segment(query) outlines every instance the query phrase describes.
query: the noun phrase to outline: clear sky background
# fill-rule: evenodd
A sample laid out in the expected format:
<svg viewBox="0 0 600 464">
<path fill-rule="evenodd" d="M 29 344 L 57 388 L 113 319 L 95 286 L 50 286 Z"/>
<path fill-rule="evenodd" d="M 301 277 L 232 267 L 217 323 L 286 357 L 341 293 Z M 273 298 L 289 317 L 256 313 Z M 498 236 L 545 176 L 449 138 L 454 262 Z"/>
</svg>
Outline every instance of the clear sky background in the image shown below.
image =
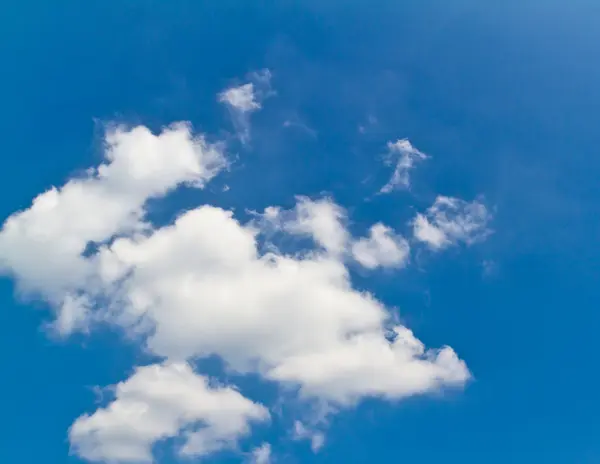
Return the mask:
<svg viewBox="0 0 600 464">
<path fill-rule="evenodd" d="M 600 462 L 597 339 L 600 320 L 598 305 L 600 213 L 599 207 L 600 3 L 591 0 L 419 1 L 250 1 L 122 0 L 49 2 L 32 0 L 8 3 L 0 16 L 2 166 L 0 170 L 0 219 L 30 207 L 32 198 L 102 162 L 102 139 L 106 124 L 144 125 L 156 132 L 176 121 L 187 121 L 212 142 L 223 141 L 231 164 L 202 190 L 182 189 L 151 206 L 147 213 L 155 225 L 169 224 L 179 212 L 208 203 L 234 212 L 242 222 L 271 204 L 293 209 L 296 195 L 331 198 L 348 212 L 350 233 L 365 236 L 371 224 L 380 221 L 409 237 L 411 218 L 430 207 L 438 194 L 484 203 L 491 216 L 489 237 L 470 246 L 463 243 L 437 251 L 415 244 L 407 268 L 367 271 L 350 266 L 355 288 L 368 290 L 389 307 L 399 308 L 400 319 L 428 347 L 452 346 L 474 377 L 461 388 L 443 389 L 398 400 L 366 398 L 331 415 L 319 428 L 326 443 L 314 454 L 306 441 L 290 439 L 289 416 L 257 428 L 240 442 L 240 452 L 224 451 L 191 462 L 243 462 L 252 447 L 269 442 L 274 463 L 503 463 L 592 464 Z M 127 380 L 134 367 L 156 361 L 121 330 L 103 326 L 62 338 L 45 328 L 55 316 L 42 296 L 17 294 L 13 277 L 0 279 L 0 463 L 84 463 L 69 450 L 68 429 L 78 417 L 105 405 L 111 399 L 98 399 L 94 388 Z M 410 171 L 410 188 L 375 196 L 394 170 L 383 162 L 387 143 L 406 138 L 429 158 Z M 266 69 L 271 72 L 270 89 L 245 125 L 217 99 L 218 93 L 256 79 L 251 73 Z M 278 400 L 277 387 L 258 378 L 237 379 L 241 393 L 272 408 Z M 156 445 L 156 463 L 171 464 L 180 461 L 169 442 Z M 206 364 L 204 374 L 217 375 L 219 368 Z M 243 144 L 238 135 L 245 129 L 250 137 Z"/>
</svg>

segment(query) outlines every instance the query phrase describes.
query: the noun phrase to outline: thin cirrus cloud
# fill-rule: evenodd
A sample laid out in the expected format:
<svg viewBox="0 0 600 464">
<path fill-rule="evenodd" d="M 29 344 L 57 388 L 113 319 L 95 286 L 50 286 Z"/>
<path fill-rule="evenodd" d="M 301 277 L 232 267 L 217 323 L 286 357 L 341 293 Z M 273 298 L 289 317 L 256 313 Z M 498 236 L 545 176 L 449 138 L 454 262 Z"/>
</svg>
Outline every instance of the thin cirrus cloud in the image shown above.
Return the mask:
<svg viewBox="0 0 600 464">
<path fill-rule="evenodd" d="M 202 188 L 229 164 L 221 146 L 209 144 L 186 124 L 176 124 L 155 135 L 144 127 L 116 128 L 107 131 L 105 161 L 82 176 L 38 195 L 28 209 L 10 215 L 0 230 L 0 272 L 13 276 L 22 291 L 43 297 L 55 314 L 54 329 L 65 336 L 78 331 L 92 331 L 99 323 L 135 336 L 146 351 L 158 358 L 157 364 L 139 367 L 116 387 L 113 402 L 75 420 L 68 434 L 74 454 L 93 462 L 152 462 L 152 446 L 169 438 L 184 439 L 179 454 L 204 456 L 222 449 L 236 448 L 239 438 L 249 434 L 254 423 L 268 423 L 269 410 L 231 387 L 214 387 L 206 376 L 192 369 L 190 361 L 216 355 L 232 370 L 241 375 L 252 373 L 296 392 L 300 400 L 323 402 L 338 408 L 351 407 L 367 396 L 391 401 L 463 385 L 472 377 L 466 364 L 451 347 L 427 348 L 408 328 L 397 323 L 386 306 L 373 295 L 353 287 L 349 265 L 356 262 L 367 269 L 406 267 L 411 250 L 406 239 L 382 223 L 373 224 L 367 236 L 356 238 L 348 231 L 348 212 L 330 198 L 297 197 L 293 209 L 268 206 L 258 220 L 242 222 L 233 212 L 213 205 L 200 205 L 179 215 L 172 223 L 158 227 L 146 220 L 148 201 L 165 197 L 177 187 Z M 412 223 L 416 239 L 438 248 L 453 241 L 472 242 L 484 236 L 481 225 L 484 210 L 476 205 L 444 197 Z M 291 254 L 262 244 L 269 241 L 273 231 L 288 237 L 310 237 L 312 244 Z M 324 434 L 297 427 L 295 438 L 309 439 L 315 451 L 324 444 Z M 266 443 L 249 452 L 256 463 L 270 462 L 272 452 Z M 239 94 L 233 99 L 239 111 L 250 111 L 258 102 Z"/>
<path fill-rule="evenodd" d="M 394 166 L 394 170 L 388 182 L 380 189 L 379 193 L 384 194 L 390 193 L 396 190 L 408 189 L 411 184 L 410 177 L 410 173 L 417 163 L 421 161 L 425 160 L 429 157 L 417 149 L 416 149 L 408 139 L 400 139 L 394 142 L 388 142 L 387 146 L 388 151 L 384 160 L 386 165 L 390 166 Z"/>
<path fill-rule="evenodd" d="M 312 429 L 308 427 L 302 422 L 297 420 L 294 423 L 292 440 L 298 441 L 302 441 L 307 440 L 313 453 L 317 453 L 325 444 L 325 437 L 323 433 L 319 431 Z"/>
<path fill-rule="evenodd" d="M 250 115 L 254 112 L 262 109 L 262 101 L 275 93 L 271 87 L 271 72 L 267 69 L 255 72 L 249 74 L 248 78 L 250 82 L 228 88 L 219 93 L 217 97 L 218 101 L 223 104 L 228 108 L 233 124 L 242 143 L 248 143 L 250 139 Z"/>
</svg>

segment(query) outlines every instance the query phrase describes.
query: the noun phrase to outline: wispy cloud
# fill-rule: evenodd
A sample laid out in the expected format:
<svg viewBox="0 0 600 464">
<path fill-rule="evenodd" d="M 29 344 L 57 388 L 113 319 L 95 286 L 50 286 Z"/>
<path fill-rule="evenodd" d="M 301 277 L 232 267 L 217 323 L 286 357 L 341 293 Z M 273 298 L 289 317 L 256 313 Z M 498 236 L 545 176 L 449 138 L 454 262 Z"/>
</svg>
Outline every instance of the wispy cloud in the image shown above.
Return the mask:
<svg viewBox="0 0 600 464">
<path fill-rule="evenodd" d="M 294 426 L 292 438 L 297 441 L 309 440 L 311 450 L 316 453 L 324 446 L 325 442 L 325 437 L 323 433 L 319 431 L 312 429 L 308 428 L 305 424 L 300 421 L 295 421 Z"/>
<path fill-rule="evenodd" d="M 415 148 L 408 139 L 400 139 L 395 142 L 388 142 L 388 152 L 384 160 L 387 165 L 394 166 L 394 171 L 389 181 L 380 189 L 380 193 L 389 193 L 395 190 L 402 189 L 408 189 L 410 186 L 410 172 L 415 166 L 417 162 L 427 159 L 429 157 Z"/>
<path fill-rule="evenodd" d="M 272 452 L 270 443 L 264 443 L 251 451 L 250 456 L 249 464 L 270 464 L 271 460 Z"/>
<path fill-rule="evenodd" d="M 255 72 L 249 74 L 248 78 L 250 82 L 228 88 L 218 94 L 217 100 L 226 105 L 230 113 L 235 128 L 242 143 L 247 143 L 250 138 L 250 114 L 263 108 L 262 104 L 265 99 L 274 94 L 271 88 L 271 72 L 267 69 L 259 71 Z"/>
<path fill-rule="evenodd" d="M 479 200 L 468 202 L 460 199 L 443 196 L 438 196 L 432 206 L 424 214 L 418 213 L 412 223 L 414 236 L 417 240 L 427 244 L 431 249 L 438 250 L 461 242 L 469 245 L 484 239 L 492 232 L 488 226 L 491 219 L 491 214 L 483 203 Z"/>
</svg>

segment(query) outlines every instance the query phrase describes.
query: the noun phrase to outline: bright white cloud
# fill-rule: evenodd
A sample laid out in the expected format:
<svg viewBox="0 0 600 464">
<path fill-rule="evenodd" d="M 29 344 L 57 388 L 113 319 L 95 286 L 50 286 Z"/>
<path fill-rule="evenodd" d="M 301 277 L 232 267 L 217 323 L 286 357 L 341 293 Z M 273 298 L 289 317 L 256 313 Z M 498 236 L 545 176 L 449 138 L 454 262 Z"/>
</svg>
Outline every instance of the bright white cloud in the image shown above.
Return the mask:
<svg viewBox="0 0 600 464">
<path fill-rule="evenodd" d="M 410 253 L 410 248 L 407 240 L 402 237 L 395 234 L 392 229 L 380 223 L 372 226 L 369 232 L 369 237 L 359 239 L 353 243 L 351 251 L 353 256 L 356 261 L 366 268 L 370 269 L 374 269 L 378 267 L 386 267 L 390 268 L 406 266 Z"/>
<path fill-rule="evenodd" d="M 250 464 L 271 464 L 271 457 L 272 453 L 271 448 L 271 444 L 265 443 L 260 446 L 254 449 L 251 454 Z"/>
<path fill-rule="evenodd" d="M 88 236 L 66 230 L 82 242 L 70 253 L 88 269 L 87 279 L 69 282 L 67 296 L 76 295 L 87 303 L 100 299 L 104 304 L 83 314 L 87 326 L 97 319 L 114 324 L 145 338 L 148 351 L 166 359 L 181 360 L 217 355 L 237 371 L 255 370 L 270 379 L 299 387 L 303 395 L 314 396 L 334 402 L 348 404 L 365 396 L 403 397 L 423 393 L 448 385 L 460 385 L 469 378 L 469 371 L 450 348 L 428 352 L 404 327 L 397 327 L 398 338 L 392 343 L 385 338 L 386 330 L 392 322 L 386 308 L 369 293 L 353 290 L 343 251 L 351 238 L 343 225 L 344 211 L 330 200 L 311 201 L 300 197 L 296 208 L 284 215 L 278 208 L 268 208 L 268 215 L 286 233 L 311 235 L 321 249 L 291 256 L 277 252 L 260 253 L 257 238 L 260 232 L 255 223 L 240 224 L 229 211 L 210 206 L 202 206 L 184 213 L 171 225 L 156 229 L 134 227 L 136 233 L 114 239 L 86 258 L 82 254 Z M 52 262 L 54 247 L 38 247 L 40 263 Z M 51 280 L 42 283 L 58 295 L 65 290 Z M 29 240 L 36 235 L 26 229 L 21 235 Z M 30 278 L 25 268 L 17 274 L 26 280 Z M 137 209 L 136 221 L 143 216 L 143 210 Z M 116 222 L 114 230 L 126 230 Z M 27 249 L 29 242 L 25 240 L 20 249 Z M 51 223 L 53 217 L 50 213 L 45 219 Z M 112 190 L 103 193 L 111 199 Z M 116 233 L 112 229 L 101 237 Z M 28 216 L 34 209 L 19 214 Z M 59 246 L 63 237 L 56 236 Z"/>
<path fill-rule="evenodd" d="M 386 164 L 395 166 L 394 171 L 389 181 L 380 189 L 380 193 L 389 193 L 398 189 L 406 189 L 410 187 L 410 172 L 418 161 L 426 160 L 429 157 L 415 148 L 408 139 L 400 139 L 395 142 L 388 142 L 388 153 L 386 159 Z"/>
<path fill-rule="evenodd" d="M 428 351 L 404 328 L 398 327 L 399 338 L 391 344 L 384 336 L 389 316 L 384 306 L 370 295 L 353 290 L 345 264 L 327 251 L 292 257 L 272 252 L 261 255 L 257 248 L 257 229 L 236 222 L 231 213 L 218 208 L 204 206 L 183 214 L 173 225 L 136 238 L 121 238 L 100 251 L 100 261 L 122 270 L 111 278 L 129 277 L 121 281 L 118 312 L 105 316 L 130 330 L 147 332 L 147 347 L 156 355 L 172 359 L 185 359 L 215 354 L 240 371 L 257 370 L 267 378 L 299 386 L 304 394 L 346 404 L 366 395 L 396 398 L 429 391 L 450 383 L 459 385 L 468 379 L 469 371 L 449 347 L 439 352 Z M 337 243 L 324 232 L 321 241 Z M 336 237 L 339 230 L 323 228 Z M 106 281 L 108 288 L 112 288 L 114 281 Z"/>
<path fill-rule="evenodd" d="M 248 434 L 252 422 L 269 420 L 269 413 L 264 407 L 247 399 L 235 390 L 227 387 L 212 387 L 205 377 L 195 374 L 189 365 L 181 363 L 140 367 L 128 380 L 114 386 L 115 398 L 107 407 L 99 409 L 90 415 L 83 415 L 76 420 L 69 431 L 69 438 L 73 452 L 85 460 L 96 462 L 127 463 L 153 463 L 152 446 L 161 440 L 181 436 L 184 440 L 179 453 L 188 456 L 203 456 L 225 448 L 234 448 L 239 438 Z"/>
<path fill-rule="evenodd" d="M 349 239 L 349 235 L 344 225 L 345 213 L 343 209 L 336 204 L 330 199 L 324 199 L 316 201 L 312 201 L 305 197 L 299 197 L 294 212 L 295 216 L 286 221 L 284 227 L 287 232 L 292 234 L 309 236 L 313 238 L 315 242 L 329 253 L 338 256 L 345 252 Z"/>
<path fill-rule="evenodd" d="M 438 250 L 461 242 L 470 245 L 487 237 L 491 232 L 488 226 L 491 216 L 484 204 L 477 200 L 470 202 L 451 197 L 439 196 L 425 214 L 418 214 L 413 221 L 413 233 L 416 239 L 427 244 L 430 248 Z"/>
<path fill-rule="evenodd" d="M 79 419 L 70 431 L 74 449 L 87 460 L 134 460 L 133 455 L 147 460 L 152 443 L 186 432 L 183 453 L 205 455 L 245 433 L 248 420 L 264 418 L 264 411 L 231 390 L 213 389 L 184 362 L 215 355 L 239 373 L 252 372 L 298 390 L 302 397 L 346 407 L 365 397 L 398 399 L 451 386 L 461 387 L 471 377 L 468 368 L 450 347 L 429 350 L 406 328 L 395 323 L 387 308 L 370 293 L 354 289 L 346 263 L 349 256 L 368 268 L 400 266 L 406 262 L 409 250 L 405 240 L 380 223 L 372 227 L 368 238 L 354 240 L 346 227 L 346 212 L 330 199 L 312 200 L 299 196 L 294 209 L 266 208 L 261 221 L 239 222 L 230 211 L 207 205 L 184 212 L 171 224 L 159 228 L 144 222 L 147 199 L 161 197 L 182 183 L 201 187 L 227 164 L 221 151 L 192 136 L 187 126 L 178 125 L 156 136 L 144 128 L 113 131 L 107 139 L 107 162 L 81 178 L 40 195 L 29 209 L 10 216 L 0 232 L 0 261 L 3 270 L 15 276 L 23 288 L 39 293 L 57 310 L 57 325 L 63 333 L 94 326 L 97 321 L 114 325 L 142 340 L 148 352 L 162 358 L 166 364 L 138 370 L 131 379 L 118 385 L 115 401 L 106 408 Z M 481 232 L 481 208 L 443 197 L 423 216 L 432 228 L 441 232 L 445 240 L 473 241 Z M 289 254 L 264 245 L 273 230 L 288 237 L 307 236 L 317 245 Z M 207 405 L 217 395 L 236 427 L 229 428 Z M 186 427 L 200 421 L 208 426 L 190 433 Z M 173 387 L 178 397 L 166 393 Z"/>
<path fill-rule="evenodd" d="M 240 86 L 230 88 L 220 93 L 218 98 L 220 102 L 225 103 L 233 108 L 242 112 L 247 112 L 256 110 L 261 108 L 261 104 L 257 100 L 254 91 L 254 83 L 248 83 Z"/>
<path fill-rule="evenodd" d="M 72 179 L 59 189 L 54 187 L 37 197 L 29 209 L 13 214 L 4 224 L 0 232 L 0 272 L 13 274 L 23 291 L 42 295 L 55 307 L 59 315 L 57 329 L 64 334 L 80 326 L 91 304 L 86 296 L 77 294 L 76 289 L 89 287 L 93 284 L 95 268 L 92 261 L 82 256 L 89 245 L 102 243 L 117 235 L 134 233 L 144 229 L 144 205 L 149 199 L 161 197 L 181 184 L 200 188 L 227 164 L 220 147 L 208 145 L 202 137 L 194 137 L 186 124 L 176 124 L 156 136 L 143 126 L 131 129 L 115 128 L 107 132 L 105 163 L 88 171 L 84 176 Z"/>
</svg>

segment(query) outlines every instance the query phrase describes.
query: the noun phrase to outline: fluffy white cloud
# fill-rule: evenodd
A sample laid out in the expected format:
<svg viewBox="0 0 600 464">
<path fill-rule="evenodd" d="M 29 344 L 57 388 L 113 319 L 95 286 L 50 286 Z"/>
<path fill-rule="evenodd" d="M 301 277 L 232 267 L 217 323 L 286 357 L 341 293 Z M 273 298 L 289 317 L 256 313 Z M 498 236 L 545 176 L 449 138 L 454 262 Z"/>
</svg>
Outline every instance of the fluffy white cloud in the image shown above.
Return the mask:
<svg viewBox="0 0 600 464">
<path fill-rule="evenodd" d="M 103 304 L 79 316 L 88 324 L 97 319 L 115 324 L 144 337 L 150 352 L 166 359 L 181 360 L 217 355 L 240 372 L 255 370 L 270 379 L 299 387 L 303 394 L 347 404 L 366 396 L 402 397 L 422 393 L 448 385 L 460 385 L 469 378 L 469 371 L 450 348 L 428 352 L 404 327 L 397 327 L 398 338 L 391 343 L 384 335 L 392 322 L 386 308 L 370 294 L 353 289 L 348 270 L 341 255 L 350 236 L 343 226 L 344 211 L 329 200 L 313 201 L 300 197 L 296 208 L 287 215 L 269 207 L 267 216 L 276 221 L 284 232 L 310 235 L 322 249 L 293 255 L 270 251 L 260 254 L 257 237 L 260 232 L 254 223 L 240 224 L 229 211 L 209 206 L 202 206 L 183 214 L 171 225 L 156 229 L 138 227 L 143 211 L 141 195 L 133 219 L 118 217 L 108 232 L 91 236 L 82 234 L 75 217 L 63 224 L 66 232 L 79 240 L 78 246 L 67 253 L 88 269 L 86 279 L 72 280 L 66 288 L 52 281 L 52 267 L 45 269 L 50 281 L 41 280 L 49 294 L 73 298 L 69 307 L 78 305 L 74 295 L 88 304 L 99 299 Z M 53 239 L 61 246 L 64 235 L 52 235 L 44 247 L 38 246 L 40 263 L 53 263 L 55 247 L 51 246 Z M 101 245 L 89 256 L 82 255 L 87 241 L 99 240 L 130 229 L 136 231 Z M 26 251 L 35 235 L 24 222 L 21 249 Z M 37 210 L 32 208 L 8 220 L 17 222 Z M 30 279 L 29 269 L 18 269 L 17 275 L 26 280 Z M 127 187 L 135 191 L 135 175 L 124 175 L 132 184 Z M 50 225 L 54 217 L 51 213 L 44 217 Z M 112 189 L 101 194 L 112 199 Z M 376 227 L 374 237 L 379 237 Z"/>
<path fill-rule="evenodd" d="M 268 378 L 299 386 L 304 394 L 342 403 L 351 402 L 365 395 L 384 396 L 396 398 L 429 391 L 447 384 L 459 385 L 468 379 L 469 371 L 449 347 L 439 352 L 425 350 L 406 328 L 396 328 L 399 337 L 392 343 L 385 338 L 385 329 L 389 324 L 389 315 L 384 306 L 370 295 L 353 289 L 345 263 L 327 252 L 291 256 L 270 252 L 261 255 L 257 248 L 257 229 L 237 222 L 231 213 L 218 208 L 203 206 L 184 214 L 172 225 L 137 238 L 121 238 L 100 250 L 100 261 L 121 272 L 100 272 L 107 279 L 106 286 L 112 289 L 115 281 L 121 280 L 118 306 L 105 316 L 121 326 L 147 334 L 147 348 L 157 355 L 172 359 L 185 359 L 216 354 L 238 371 L 256 370 Z M 332 239 L 324 234 L 322 240 Z"/>
<path fill-rule="evenodd" d="M 264 407 L 249 400 L 233 389 L 226 387 L 213 387 L 205 377 L 195 374 L 189 365 L 182 363 L 142 366 L 127 380 L 114 387 L 115 399 L 106 407 L 78 418 L 68 432 L 73 452 L 84 459 L 95 462 L 130 463 L 153 462 L 152 447 L 156 442 L 181 435 L 185 440 L 179 451 L 184 456 L 203 456 L 225 448 L 234 448 L 239 438 L 249 433 L 251 422 L 269 420 L 269 413 Z"/>
<path fill-rule="evenodd" d="M 491 216 L 484 204 L 477 200 L 470 202 L 451 197 L 439 196 L 425 214 L 418 214 L 413 221 L 413 232 L 416 239 L 427 244 L 431 248 L 437 250 L 462 242 L 469 245 L 481 240 L 488 236 L 491 232 L 488 226 Z"/>
<path fill-rule="evenodd" d="M 388 193 L 398 189 L 406 189 L 410 187 L 410 172 L 414 167 L 416 162 L 428 159 L 426 155 L 415 148 L 408 139 L 400 139 L 395 142 L 388 142 L 388 153 L 386 159 L 386 164 L 395 166 L 394 171 L 389 181 L 380 189 L 380 193 Z"/>
<path fill-rule="evenodd" d="M 88 460 L 147 460 L 153 442 L 186 433 L 182 453 L 205 455 L 246 433 L 248 420 L 265 418 L 264 410 L 232 390 L 209 388 L 204 378 L 193 373 L 185 362 L 215 355 L 239 373 L 252 372 L 297 390 L 301 396 L 346 407 L 366 396 L 394 399 L 435 391 L 446 386 L 461 386 L 471 377 L 468 368 L 450 347 L 429 350 L 406 328 L 396 324 L 387 308 L 370 293 L 354 289 L 346 261 L 351 257 L 368 268 L 404 265 L 409 251 L 406 241 L 381 224 L 373 226 L 368 237 L 354 240 L 346 228 L 346 212 L 330 199 L 312 200 L 299 196 L 293 209 L 267 208 L 259 221 L 240 222 L 231 211 L 206 205 L 184 212 L 171 224 L 158 228 L 145 222 L 145 205 L 149 198 L 161 197 L 182 183 L 200 188 L 227 164 L 221 151 L 192 136 L 187 126 L 177 125 L 156 136 L 144 128 L 112 131 L 107 137 L 107 162 L 63 186 L 40 195 L 29 209 L 10 216 L 0 232 L 0 261 L 3 271 L 13 274 L 25 290 L 37 292 L 57 310 L 57 325 L 63 333 L 94 326 L 95 321 L 112 324 L 143 340 L 146 349 L 167 364 L 139 369 L 131 379 L 118 385 L 116 400 L 106 408 L 76 420 L 70 435 L 75 451 Z M 474 241 L 481 232 L 482 209 L 453 199 L 439 199 L 424 218 L 429 226 L 443 234 L 444 240 Z M 316 243 L 307 250 L 285 253 L 268 244 L 271 231 L 290 237 L 307 236 Z M 208 406 L 216 398 L 222 411 L 228 411 L 227 422 Z M 187 428 L 200 420 L 206 426 L 190 433 Z M 424 239 L 415 222 L 415 236 Z"/>
<path fill-rule="evenodd" d="M 351 251 L 355 260 L 363 266 L 369 269 L 374 269 L 378 267 L 401 267 L 407 264 L 410 253 L 410 247 L 407 240 L 400 236 L 394 233 L 392 229 L 380 223 L 371 226 L 368 238 L 361 238 L 353 243 Z"/>
<path fill-rule="evenodd" d="M 270 444 L 265 443 L 260 446 L 254 449 L 251 454 L 251 458 L 250 463 L 253 464 L 271 464 L 271 455 L 272 453 Z"/>
<path fill-rule="evenodd" d="M 292 234 L 309 236 L 312 237 L 317 244 L 329 253 L 336 256 L 341 256 L 346 250 L 349 239 L 349 235 L 344 225 L 345 213 L 343 209 L 336 204 L 330 199 L 324 199 L 316 201 L 312 201 L 305 197 L 298 197 L 293 217 L 287 218 L 284 223 L 283 227 L 285 231 Z"/>
<path fill-rule="evenodd" d="M 52 188 L 36 198 L 29 209 L 13 214 L 4 224 L 0 233 L 0 272 L 14 275 L 23 291 L 39 294 L 51 302 L 59 314 L 57 326 L 59 331 L 66 333 L 79 326 L 85 318 L 91 303 L 86 296 L 77 293 L 75 289 L 88 288 L 93 284 L 95 270 L 92 262 L 83 256 L 88 246 L 102 243 L 117 235 L 133 233 L 144 229 L 144 205 L 149 199 L 161 197 L 179 185 L 184 184 L 200 188 L 227 164 L 219 147 L 210 145 L 201 137 L 194 137 L 186 124 L 176 124 L 156 136 L 143 126 L 127 130 L 118 126 L 106 134 L 106 162 L 69 181 L 61 188 Z"/>
</svg>

